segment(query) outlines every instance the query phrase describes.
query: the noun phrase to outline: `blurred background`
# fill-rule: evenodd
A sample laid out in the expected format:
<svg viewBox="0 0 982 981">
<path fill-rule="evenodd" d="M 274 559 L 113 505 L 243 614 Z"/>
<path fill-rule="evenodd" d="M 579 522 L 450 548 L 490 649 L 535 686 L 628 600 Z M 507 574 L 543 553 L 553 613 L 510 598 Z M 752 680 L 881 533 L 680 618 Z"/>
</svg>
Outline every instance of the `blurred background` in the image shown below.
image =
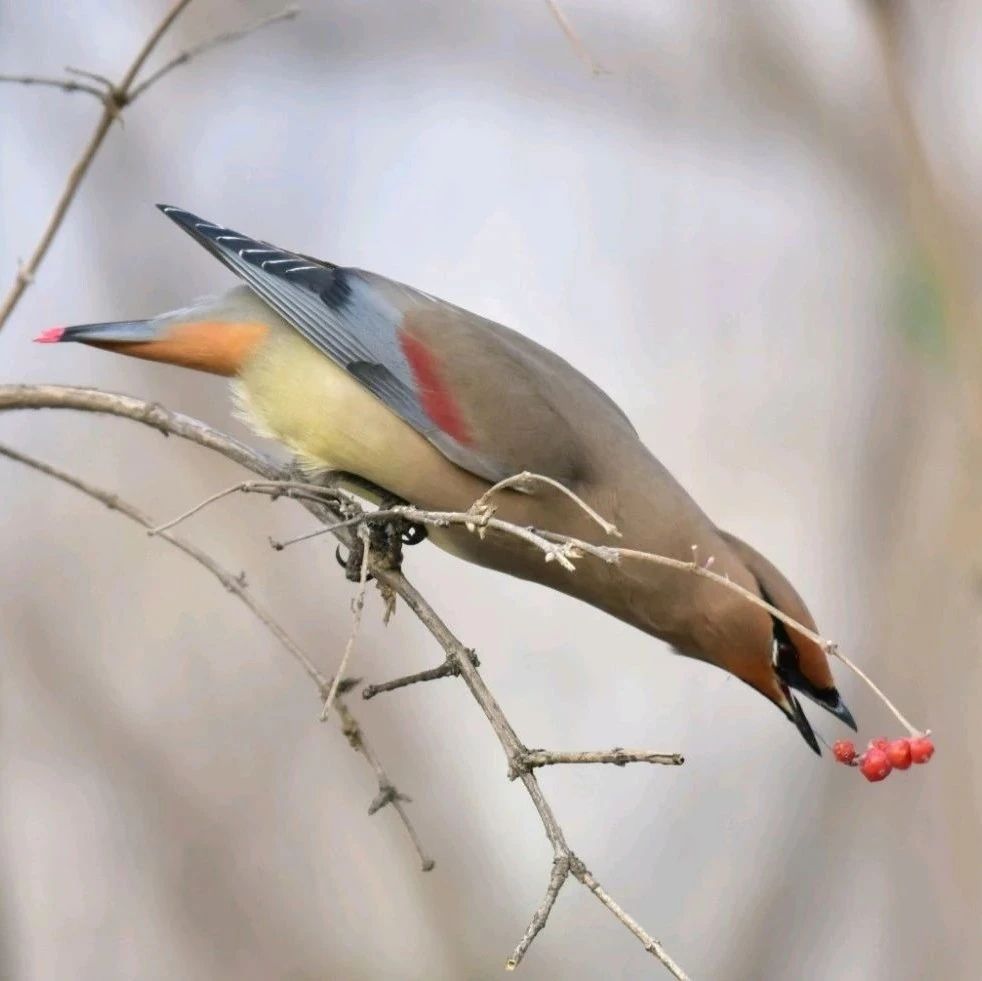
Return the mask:
<svg viewBox="0 0 982 981">
<path fill-rule="evenodd" d="M 939 750 L 931 765 L 875 785 L 810 753 L 790 725 L 746 686 L 566 597 L 464 565 L 428 546 L 410 550 L 406 568 L 465 643 L 478 648 L 486 679 L 528 745 L 567 749 L 635 746 L 686 753 L 685 768 L 560 768 L 540 776 L 571 844 L 603 884 L 697 979 L 902 979 L 979 977 L 982 876 L 979 801 L 979 394 L 978 277 L 982 8 L 973 3 L 564 0 L 561 7 L 604 74 L 593 77 L 542 1 L 519 0 L 305 0 L 300 17 L 203 56 L 158 83 L 110 134 L 38 276 L 0 336 L 1 380 L 88 384 L 159 401 L 259 444 L 232 418 L 223 381 L 75 347 L 35 347 L 29 340 L 47 325 L 147 316 L 231 284 L 230 275 L 157 213 L 154 202 L 171 202 L 280 245 L 384 273 L 524 331 L 591 375 L 625 408 L 647 443 L 719 524 L 755 543 L 794 580 L 826 632 L 873 674 L 915 723 L 935 728 Z M 525 791 L 508 781 L 496 738 L 460 682 L 448 680 L 352 704 L 409 807 L 436 870 L 424 874 L 392 809 L 367 817 L 375 778 L 332 726 L 319 725 L 314 688 L 245 610 L 185 557 L 72 490 L 0 460 L 0 977 L 16 979 L 329 978 L 481 979 L 497 977 L 546 887 L 551 853 Z M 248 581 L 328 675 L 342 654 L 352 595 L 324 538 L 275 554 L 266 541 L 313 527 L 299 507 L 236 497 L 187 522 L 182 531 Z M 155 517 L 171 517 L 240 476 L 228 462 L 120 420 L 26 411 L 0 417 L 0 438 L 122 494 Z M 0 85 L 0 288 L 29 253 L 101 109 L 87 96 Z M 0 71 L 57 76 L 66 63 L 118 78 L 166 7 L 162 1 L 0 2 Z M 659 976 L 661 969 L 587 891 L 571 881 L 519 971 L 528 979 Z M 372 682 L 437 664 L 443 655 L 405 609 L 385 628 L 372 593 L 352 670 Z M 199 0 L 176 23 L 153 61 L 280 9 L 269 0 Z M 901 734 L 879 703 L 839 664 L 840 686 L 866 738 Z M 832 718 L 808 710 L 826 739 L 841 737 Z"/>
</svg>

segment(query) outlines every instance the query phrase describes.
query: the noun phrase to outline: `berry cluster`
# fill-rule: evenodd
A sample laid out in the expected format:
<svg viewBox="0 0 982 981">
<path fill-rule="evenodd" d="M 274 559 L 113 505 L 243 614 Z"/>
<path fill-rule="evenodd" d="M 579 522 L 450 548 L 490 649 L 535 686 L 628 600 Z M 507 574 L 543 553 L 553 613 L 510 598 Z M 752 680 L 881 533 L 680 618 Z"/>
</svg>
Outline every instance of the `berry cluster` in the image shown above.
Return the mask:
<svg viewBox="0 0 982 981">
<path fill-rule="evenodd" d="M 934 744 L 928 735 L 924 735 L 906 739 L 889 740 L 882 738 L 871 740 L 865 753 L 858 755 L 852 740 L 838 740 L 832 747 L 834 756 L 839 762 L 852 766 L 857 766 L 868 781 L 877 782 L 886 778 L 893 769 L 906 770 L 913 764 L 923 764 L 929 761 L 935 750 Z"/>
</svg>

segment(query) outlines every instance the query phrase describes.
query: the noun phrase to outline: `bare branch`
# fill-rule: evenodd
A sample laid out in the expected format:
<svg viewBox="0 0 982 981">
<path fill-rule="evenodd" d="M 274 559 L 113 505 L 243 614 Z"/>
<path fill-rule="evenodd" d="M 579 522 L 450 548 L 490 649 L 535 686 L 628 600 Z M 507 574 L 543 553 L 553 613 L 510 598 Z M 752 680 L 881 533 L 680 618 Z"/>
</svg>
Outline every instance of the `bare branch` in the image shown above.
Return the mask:
<svg viewBox="0 0 982 981">
<path fill-rule="evenodd" d="M 86 70 L 77 68 L 70 66 L 66 66 L 65 71 L 70 74 L 89 79 L 102 87 L 104 92 L 114 88 L 114 84 L 111 79 L 104 75 Z"/>
<path fill-rule="evenodd" d="M 162 78 L 178 67 L 187 63 L 203 53 L 224 45 L 238 41 L 264 28 L 296 17 L 300 12 L 299 7 L 291 6 L 277 13 L 263 18 L 243 28 L 224 32 L 185 50 L 156 70 L 131 91 L 130 101 L 134 101 Z"/>
<path fill-rule="evenodd" d="M 103 111 L 95 129 L 70 172 L 66 183 L 37 245 L 27 262 L 18 270 L 11 288 L 0 306 L 0 326 L 1 330 L 27 287 L 31 283 L 57 232 L 79 187 L 104 139 L 125 102 L 136 76 L 159 41 L 191 0 L 177 0 L 147 39 L 127 71 L 118 87 L 103 95 Z"/>
<path fill-rule="evenodd" d="M 504 489 L 513 488 L 517 490 L 529 491 L 532 484 L 541 483 L 560 491 L 575 503 L 610 536 L 622 537 L 620 532 L 614 524 L 605 519 L 571 490 L 561 483 L 551 478 L 526 471 L 500 481 L 487 490 L 469 509 L 476 514 L 481 515 L 489 508 L 488 502 L 491 496 Z"/>
<path fill-rule="evenodd" d="M 103 89 L 70 79 L 62 79 L 40 76 L 0 74 L 0 83 L 11 83 L 29 86 L 39 86 L 56 88 L 67 93 L 82 92 L 93 96 L 101 102 L 105 99 L 105 93 Z"/>
<path fill-rule="evenodd" d="M 322 697 L 330 690 L 350 689 L 351 683 L 330 682 L 266 609 L 249 593 L 244 574 L 234 575 L 223 567 L 206 552 L 186 540 L 163 532 L 161 537 L 210 572 L 226 590 L 238 598 L 297 662 L 316 685 Z M 352 747 L 363 756 L 375 772 L 380 792 L 369 811 L 373 813 L 386 803 L 393 804 L 419 857 L 423 871 L 429 871 L 435 864 L 425 851 L 410 818 L 400 803 L 410 799 L 397 791 L 373 750 L 366 741 L 360 726 L 348 707 L 336 694 L 336 705 L 343 733 Z M 115 494 L 104 490 L 66 472 L 0 443 L 0 455 L 29 467 L 70 486 L 148 529 L 153 527 L 153 520 Z M 383 794 L 386 799 L 378 803 Z"/>
<path fill-rule="evenodd" d="M 347 669 L 348 664 L 360 626 L 363 611 L 368 580 L 368 568 L 371 551 L 367 529 L 363 526 L 358 529 L 361 546 L 361 559 L 358 591 L 352 607 L 352 623 L 348 639 L 338 668 L 331 686 L 325 698 L 320 718 L 322 722 L 327 719 L 332 705 L 337 695 L 338 686 Z"/>
<path fill-rule="evenodd" d="M 687 981 L 687 975 L 659 944 L 603 890 L 568 846 L 561 828 L 533 773 L 525 771 L 519 777 L 540 817 L 546 836 L 553 848 L 554 856 L 553 873 L 544 903 L 538 908 L 528 929 L 506 966 L 512 970 L 544 925 L 559 889 L 551 890 L 563 860 L 569 861 L 569 870 L 642 942 L 645 949 L 659 960 L 676 979 Z M 492 725 L 511 767 L 523 754 L 528 752 L 468 656 L 468 650 L 447 627 L 425 599 L 400 571 L 373 565 L 372 570 L 378 580 L 393 589 L 413 611 L 457 666 L 466 685 Z"/>
<path fill-rule="evenodd" d="M 0 385 L 0 410 L 20 408 L 70 408 L 119 415 L 183 437 L 211 448 L 270 480 L 287 478 L 289 473 L 229 437 L 187 417 L 130 397 L 113 395 L 90 389 L 75 389 L 58 386 Z M 453 661 L 469 691 L 488 719 L 504 751 L 509 769 L 528 752 L 471 660 L 469 650 L 451 632 L 417 589 L 399 571 L 369 557 L 369 568 L 379 584 L 400 596 L 442 647 L 448 658 Z M 639 939 L 646 950 L 658 959 L 676 978 L 685 981 L 686 975 L 664 949 L 601 888 L 567 843 L 562 830 L 533 773 L 526 771 L 518 776 L 533 803 L 553 852 L 553 875 L 550 880 L 550 891 L 565 862 L 569 862 L 569 871 L 595 895 L 619 921 Z M 559 888 L 555 886 L 540 906 L 516 952 L 519 960 L 546 921 Z M 337 512 L 322 501 L 309 500 L 304 505 L 324 521 L 338 521 Z M 351 545 L 350 528 L 338 532 L 345 544 Z M 387 800 L 395 807 L 401 807 L 400 800 Z"/>
<path fill-rule="evenodd" d="M 562 536 L 555 536 L 553 540 L 549 540 L 535 530 L 522 527 L 495 517 L 489 512 L 479 515 L 469 512 L 429 511 L 406 504 L 365 513 L 346 518 L 335 524 L 284 542 L 274 542 L 273 547 L 277 549 L 327 533 L 332 533 L 364 522 L 368 523 L 402 517 L 409 522 L 439 527 L 464 526 L 469 530 L 483 534 L 484 529 L 494 529 L 524 540 L 543 553 L 546 562 L 555 561 L 569 572 L 576 570 L 571 560 L 579 556 L 574 539 L 566 539 Z"/>
<path fill-rule="evenodd" d="M 623 924 L 638 938 L 646 951 L 658 959 L 674 977 L 680 981 L 688 981 L 688 977 L 678 963 L 670 956 L 661 943 L 652 937 L 628 914 L 616 902 L 601 886 L 585 866 L 574 856 L 571 860 L 571 873 Z"/>
<path fill-rule="evenodd" d="M 82 91 L 99 98 L 104 108 L 93 132 L 70 171 L 65 184 L 38 242 L 27 261 L 18 269 L 11 287 L 0 305 L 0 331 L 9 318 L 27 287 L 31 284 L 55 237 L 80 186 L 111 127 L 124 108 L 131 104 L 152 85 L 175 68 L 206 50 L 240 39 L 264 27 L 296 16 L 298 9 L 290 8 L 243 29 L 224 33 L 182 53 L 163 66 L 138 85 L 136 79 L 147 60 L 177 18 L 192 0 L 176 0 L 146 40 L 118 84 L 91 72 L 71 68 L 66 70 L 98 82 L 104 89 L 67 79 L 63 81 L 33 76 L 0 76 L 0 81 L 7 81 L 56 87 L 69 92 Z"/>
<path fill-rule="evenodd" d="M 419 683 L 423 683 L 448 677 L 459 677 L 460 673 L 453 659 L 447 658 L 440 666 L 390 680 L 386 682 L 366 686 L 362 692 L 363 699 L 368 700 L 379 694 L 388 692 Z M 476 667 L 481 666 L 475 651 L 471 650 L 467 652 L 472 664 Z"/>
<path fill-rule="evenodd" d="M 393 808 L 402 822 L 419 857 L 422 871 L 431 871 L 435 866 L 435 862 L 426 852 L 413 823 L 404 805 L 410 798 L 396 791 L 373 749 L 365 740 L 360 726 L 343 698 L 337 698 L 334 707 L 342 725 L 342 730 L 352 748 L 363 756 L 375 772 L 378 785 L 378 793 L 370 805 L 368 813 L 372 815 L 387 804 Z M 345 684 L 343 681 L 338 691 L 344 693 Z"/>
<path fill-rule="evenodd" d="M 575 52 L 588 68 L 593 76 L 608 74 L 607 70 L 593 59 L 569 20 L 564 13 L 559 4 L 558 0 L 546 0 L 547 6 Z"/>
<path fill-rule="evenodd" d="M 0 384 L 0 411 L 15 409 L 70 409 L 76 411 L 107 414 L 132 420 L 150 427 L 165 435 L 175 435 L 219 454 L 268 480 L 275 480 L 283 476 L 283 467 L 237 440 L 193 418 L 167 409 L 157 403 L 91 388 L 71 386 Z"/>
<path fill-rule="evenodd" d="M 517 968 L 534 939 L 545 926 L 560 891 L 570 874 L 570 857 L 565 854 L 558 854 L 553 861 L 546 893 L 543 900 L 533 913 L 529 926 L 506 964 L 506 970 L 512 971 Z"/>
<path fill-rule="evenodd" d="M 340 488 L 323 486 L 319 484 L 289 480 L 277 480 L 264 482 L 250 481 L 240 481 L 212 495 L 149 532 L 151 536 L 173 528 L 207 507 L 237 492 L 263 494 L 275 499 L 281 496 L 300 498 L 294 491 L 304 491 L 303 499 L 313 498 L 326 503 L 336 503 L 336 498 L 343 498 L 357 505 L 357 498 Z M 285 546 L 280 543 L 273 543 L 278 550 Z"/>
<path fill-rule="evenodd" d="M 623 766 L 629 763 L 643 763 L 679 766 L 684 765 L 684 755 L 677 753 L 660 753 L 644 750 L 631 750 L 616 748 L 609 751 L 564 752 L 540 750 L 528 750 L 515 760 L 515 777 L 520 771 L 558 764 L 589 764 L 596 763 Z"/>
</svg>

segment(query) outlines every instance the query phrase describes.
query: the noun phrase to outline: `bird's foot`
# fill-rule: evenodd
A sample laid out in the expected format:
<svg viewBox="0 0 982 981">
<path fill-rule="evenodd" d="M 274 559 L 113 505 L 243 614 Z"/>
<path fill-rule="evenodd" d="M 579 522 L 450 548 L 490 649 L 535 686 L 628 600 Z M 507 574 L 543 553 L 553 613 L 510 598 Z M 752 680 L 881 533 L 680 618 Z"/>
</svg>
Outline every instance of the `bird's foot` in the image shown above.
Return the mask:
<svg viewBox="0 0 982 981">
<path fill-rule="evenodd" d="M 373 522 L 371 515 L 367 515 L 369 548 L 374 559 L 386 568 L 397 570 L 401 568 L 404 546 L 413 546 L 425 541 L 428 536 L 425 526 L 399 517 L 395 517 Z M 336 548 L 336 559 L 345 570 L 346 578 L 355 582 L 360 582 L 365 543 L 359 538 L 348 551 L 347 555 L 342 554 L 342 545 Z M 380 503 L 380 510 L 388 510 L 407 503 L 399 498 L 388 496 Z M 369 573 L 368 580 L 373 578 Z"/>
<path fill-rule="evenodd" d="M 401 568 L 404 547 L 419 544 L 427 538 L 427 530 L 424 526 L 401 517 L 396 517 L 377 522 L 371 522 L 369 526 L 371 547 L 388 568 L 396 570 Z M 380 510 L 387 510 L 407 503 L 399 498 L 389 496 L 380 503 Z"/>
</svg>

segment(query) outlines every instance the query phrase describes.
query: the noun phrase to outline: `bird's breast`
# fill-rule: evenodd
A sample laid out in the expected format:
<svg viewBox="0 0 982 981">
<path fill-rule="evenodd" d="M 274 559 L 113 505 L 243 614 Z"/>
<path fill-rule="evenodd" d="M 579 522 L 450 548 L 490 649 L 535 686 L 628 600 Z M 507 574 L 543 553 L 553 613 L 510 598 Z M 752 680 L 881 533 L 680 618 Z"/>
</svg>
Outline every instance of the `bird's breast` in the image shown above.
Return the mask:
<svg viewBox="0 0 982 981">
<path fill-rule="evenodd" d="M 256 432 L 282 442 L 311 468 L 343 470 L 354 473 L 407 500 L 428 508 L 457 508 L 469 506 L 486 488 L 486 483 L 452 464 L 431 444 L 366 389 L 358 381 L 284 324 L 271 329 L 265 341 L 239 374 L 234 390 L 239 413 Z"/>
</svg>

